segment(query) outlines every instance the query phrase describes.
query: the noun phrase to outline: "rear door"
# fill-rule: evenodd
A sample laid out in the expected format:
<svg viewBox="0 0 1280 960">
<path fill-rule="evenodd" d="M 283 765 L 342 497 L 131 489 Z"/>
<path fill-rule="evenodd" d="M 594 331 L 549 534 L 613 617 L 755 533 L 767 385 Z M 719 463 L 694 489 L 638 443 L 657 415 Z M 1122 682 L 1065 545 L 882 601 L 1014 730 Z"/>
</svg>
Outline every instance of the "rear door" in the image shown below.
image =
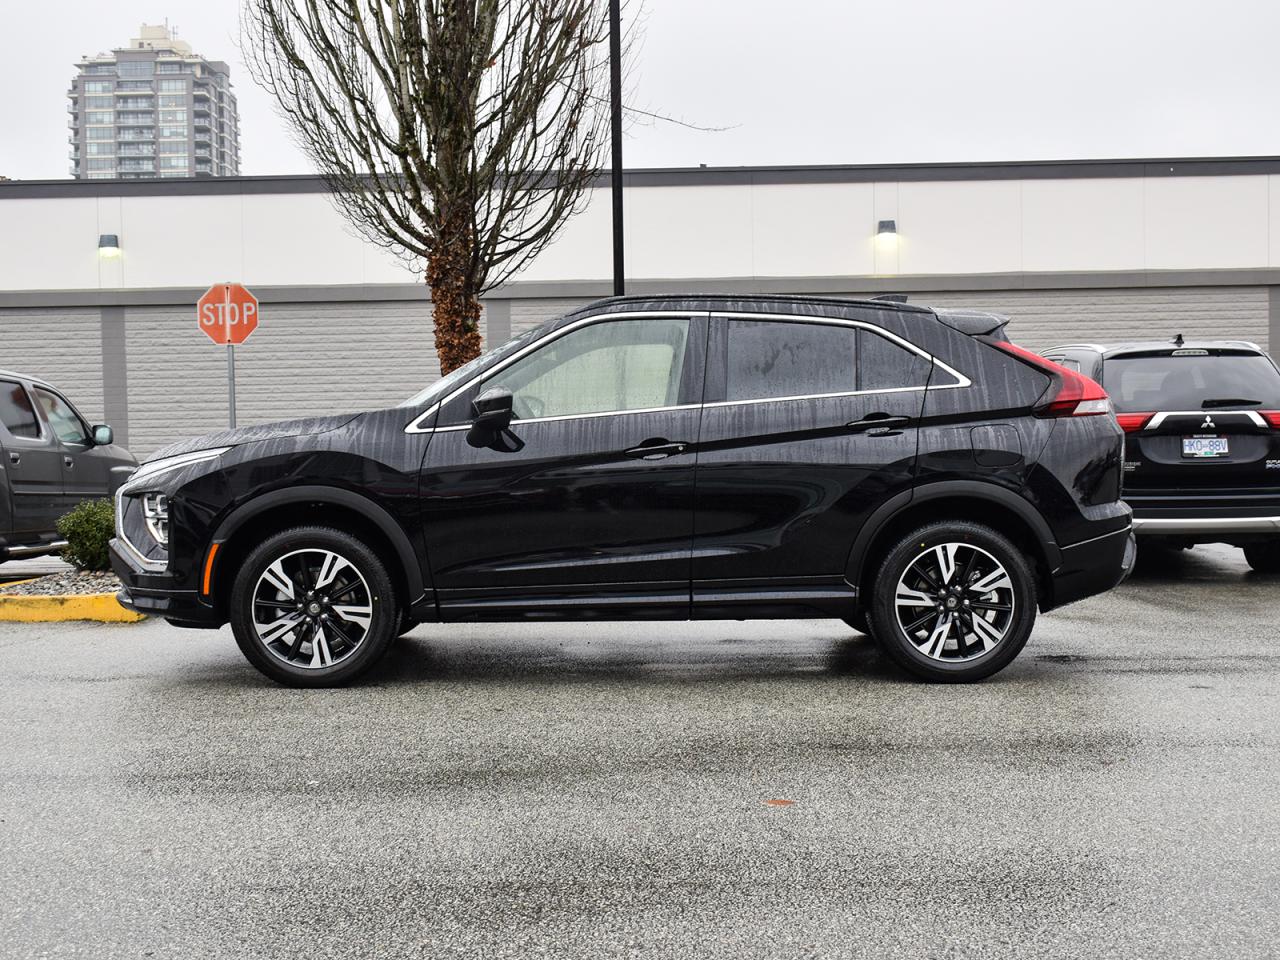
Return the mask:
<svg viewBox="0 0 1280 960">
<path fill-rule="evenodd" d="M 1184 493 L 1231 496 L 1273 496 L 1280 483 L 1280 404 L 1280 375 L 1270 357 L 1249 349 L 1168 349 L 1107 357 L 1103 366 L 1103 384 L 1115 404 L 1119 420 L 1126 431 L 1126 496 L 1178 496 Z"/>
<path fill-rule="evenodd" d="M 10 496 L 14 542 L 29 542 L 54 533 L 56 521 L 63 511 L 62 452 L 57 440 L 38 415 L 31 392 L 23 382 L 0 378 L 0 442 L 3 446 L 3 468 L 7 477 Z"/>
<path fill-rule="evenodd" d="M 931 366 L 927 355 L 878 327 L 855 320 L 728 314 L 713 317 L 709 350 L 707 396 L 698 448 L 693 576 L 694 615 L 714 617 L 735 606 L 805 606 L 836 611 L 854 595 L 843 577 L 851 546 L 862 524 L 880 503 L 912 486 L 917 448 L 917 428 Z"/>
</svg>

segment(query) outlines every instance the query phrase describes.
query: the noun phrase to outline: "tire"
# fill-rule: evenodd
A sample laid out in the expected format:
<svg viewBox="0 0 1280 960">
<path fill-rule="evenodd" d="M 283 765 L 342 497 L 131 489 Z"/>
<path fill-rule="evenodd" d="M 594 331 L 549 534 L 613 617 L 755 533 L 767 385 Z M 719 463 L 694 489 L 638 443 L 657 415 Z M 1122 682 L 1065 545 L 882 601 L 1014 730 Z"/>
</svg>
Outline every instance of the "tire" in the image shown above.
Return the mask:
<svg viewBox="0 0 1280 960">
<path fill-rule="evenodd" d="M 969 682 L 985 679 L 1007 666 L 1023 648 L 1036 621 L 1036 577 L 1022 553 L 1005 536 L 984 525 L 961 521 L 942 521 L 923 526 L 892 545 L 874 580 L 870 619 L 873 635 L 893 660 L 917 678 L 937 682 Z M 967 591 L 960 585 L 963 578 L 971 585 Z M 936 607 L 941 596 L 944 607 L 940 613 Z M 940 583 L 949 572 L 951 579 Z"/>
<path fill-rule="evenodd" d="M 1244 557 L 1252 569 L 1259 573 L 1270 574 L 1280 574 L 1280 541 L 1271 541 L 1244 546 Z"/>
<path fill-rule="evenodd" d="M 288 529 L 269 538 L 250 553 L 236 576 L 231 595 L 230 619 L 237 644 L 249 662 L 265 675 L 282 684 L 297 687 L 327 687 L 347 684 L 371 668 L 384 656 L 398 632 L 401 616 L 386 565 L 365 543 L 338 529 L 311 526 Z"/>
<path fill-rule="evenodd" d="M 843 618 L 843 622 L 858 633 L 865 634 L 870 634 L 870 627 L 868 623 L 866 610 L 860 607 L 857 611 L 847 618 Z"/>
</svg>

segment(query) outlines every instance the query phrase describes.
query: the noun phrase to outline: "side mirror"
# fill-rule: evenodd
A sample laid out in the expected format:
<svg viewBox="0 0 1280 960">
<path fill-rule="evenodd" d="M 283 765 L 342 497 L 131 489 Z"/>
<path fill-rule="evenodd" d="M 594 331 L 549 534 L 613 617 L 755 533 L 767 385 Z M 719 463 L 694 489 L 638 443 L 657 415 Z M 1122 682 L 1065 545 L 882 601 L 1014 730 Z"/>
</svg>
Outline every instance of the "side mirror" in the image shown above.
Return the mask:
<svg viewBox="0 0 1280 960">
<path fill-rule="evenodd" d="M 96 425 L 92 427 L 92 435 L 93 443 L 98 446 L 108 446 L 112 444 L 114 440 L 114 434 L 111 426 L 107 425 Z"/>
<path fill-rule="evenodd" d="M 471 446 L 479 448 L 494 446 L 501 435 L 509 428 L 513 415 L 513 396 L 509 390 L 499 387 L 488 389 L 473 401 L 474 416 L 473 423 L 467 435 L 467 441 Z"/>
</svg>

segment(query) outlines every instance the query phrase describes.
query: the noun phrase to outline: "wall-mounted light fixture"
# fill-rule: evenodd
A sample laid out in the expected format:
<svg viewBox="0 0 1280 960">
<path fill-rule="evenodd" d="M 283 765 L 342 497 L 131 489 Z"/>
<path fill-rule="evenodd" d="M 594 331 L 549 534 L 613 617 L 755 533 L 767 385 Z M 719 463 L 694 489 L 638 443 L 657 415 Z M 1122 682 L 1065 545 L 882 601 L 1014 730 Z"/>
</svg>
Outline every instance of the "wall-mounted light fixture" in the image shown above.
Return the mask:
<svg viewBox="0 0 1280 960">
<path fill-rule="evenodd" d="M 898 242 L 898 235 L 895 220 L 879 220 L 875 239 L 878 247 L 886 251 L 894 249 Z"/>
<path fill-rule="evenodd" d="M 120 255 L 120 249 L 119 236 L 114 234 L 104 234 L 99 236 L 98 246 L 98 250 L 100 257 L 107 258 L 114 258 Z"/>
</svg>

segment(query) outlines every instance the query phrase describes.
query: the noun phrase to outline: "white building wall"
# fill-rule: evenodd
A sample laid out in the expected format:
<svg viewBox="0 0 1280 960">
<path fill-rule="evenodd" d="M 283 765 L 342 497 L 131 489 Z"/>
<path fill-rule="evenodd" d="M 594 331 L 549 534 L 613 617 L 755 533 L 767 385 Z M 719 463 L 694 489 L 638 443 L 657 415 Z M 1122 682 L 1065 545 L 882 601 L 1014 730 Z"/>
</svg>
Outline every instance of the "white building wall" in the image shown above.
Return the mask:
<svg viewBox="0 0 1280 960">
<path fill-rule="evenodd" d="M 638 279 L 987 274 L 991 273 L 1259 268 L 1280 266 L 1280 191 L 1276 175 L 1155 178 L 648 186 L 629 189 L 626 196 L 627 274 Z M 323 193 L 299 193 L 7 199 L 0 188 L 0 290 L 153 288 L 201 286 L 228 278 L 259 286 L 418 283 L 422 276 L 396 257 L 359 236 Z M 597 189 L 587 207 L 518 279 L 529 281 L 607 280 L 612 266 L 608 196 Z M 900 239 L 896 250 L 878 251 L 872 237 L 879 219 L 896 219 Z M 95 247 L 101 233 L 118 233 L 124 254 L 116 261 L 101 261 Z"/>
</svg>

